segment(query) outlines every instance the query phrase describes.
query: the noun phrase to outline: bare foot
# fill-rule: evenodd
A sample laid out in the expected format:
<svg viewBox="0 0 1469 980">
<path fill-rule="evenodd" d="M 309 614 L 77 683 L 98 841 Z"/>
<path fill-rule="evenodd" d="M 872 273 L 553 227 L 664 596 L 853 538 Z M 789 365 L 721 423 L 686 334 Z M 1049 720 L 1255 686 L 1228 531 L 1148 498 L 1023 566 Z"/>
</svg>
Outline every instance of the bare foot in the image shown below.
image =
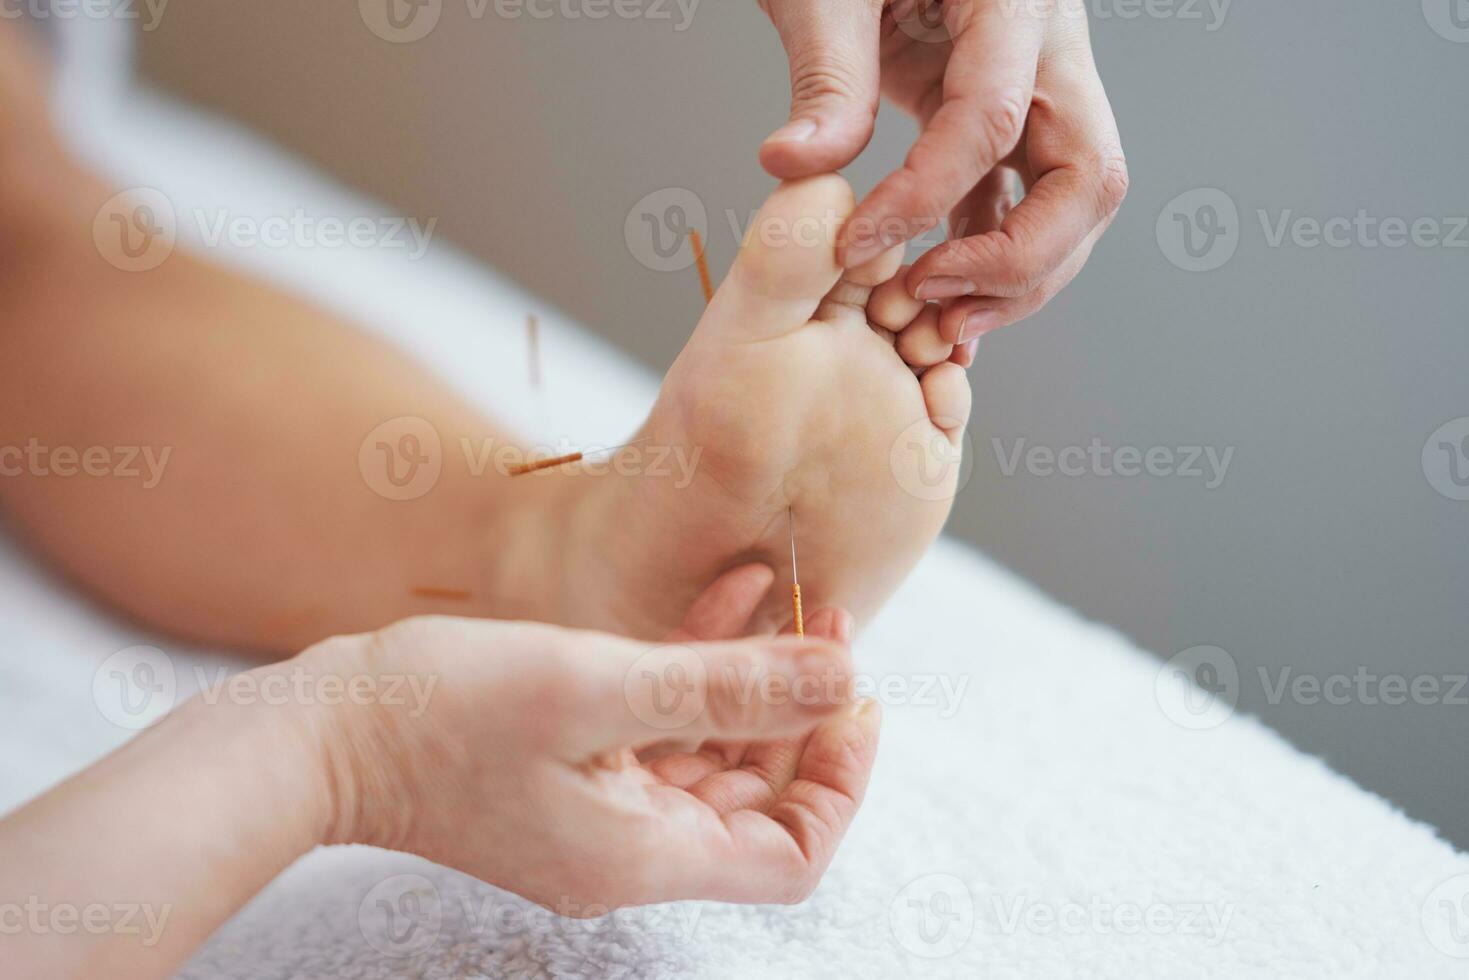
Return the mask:
<svg viewBox="0 0 1469 980">
<path fill-rule="evenodd" d="M 784 184 L 767 200 L 734 266 L 665 380 L 657 403 L 640 434 L 648 439 L 643 447 L 675 447 L 698 462 L 688 482 L 657 475 L 605 476 L 590 481 L 571 536 L 594 544 L 568 561 L 565 619 L 653 638 L 676 626 L 680 613 L 724 570 L 754 559 L 790 575 L 788 508 L 796 514 L 801 584 L 810 606 L 841 605 L 863 622 L 875 612 L 937 535 L 947 518 L 960 471 L 958 456 L 971 398 L 961 356 L 937 336 L 937 310 L 913 301 L 896 281 L 901 248 L 845 274 L 835 261 L 835 236 L 855 202 L 844 179 L 832 174 Z M 776 589 L 757 615 L 757 626 L 772 631 L 790 617 L 789 593 Z"/>
</svg>

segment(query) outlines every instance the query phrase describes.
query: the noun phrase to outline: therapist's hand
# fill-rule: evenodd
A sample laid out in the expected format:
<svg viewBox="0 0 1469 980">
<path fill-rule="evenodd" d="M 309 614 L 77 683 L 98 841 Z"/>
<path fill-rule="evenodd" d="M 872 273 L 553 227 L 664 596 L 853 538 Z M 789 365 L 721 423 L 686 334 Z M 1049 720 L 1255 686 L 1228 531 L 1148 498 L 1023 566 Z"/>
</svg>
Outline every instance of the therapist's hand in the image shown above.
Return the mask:
<svg viewBox="0 0 1469 980">
<path fill-rule="evenodd" d="M 1077 275 L 1125 197 L 1128 179 L 1118 131 L 1091 53 L 1084 0 L 760 0 L 780 34 L 790 60 L 793 97 L 790 121 L 767 140 L 761 151 L 761 163 L 775 176 L 787 179 L 835 170 L 853 161 L 871 138 L 880 93 L 917 118 L 923 130 L 902 167 L 879 184 L 845 225 L 840 258 L 850 268 L 949 219 L 950 240 L 929 251 L 907 273 L 908 290 L 919 298 L 944 301 L 940 330 L 947 342 L 965 341 L 1033 314 Z"/>
<path fill-rule="evenodd" d="M 669 646 L 532 624 L 440 618 L 411 619 L 367 638 L 338 639 L 303 656 L 334 675 L 384 677 L 407 674 L 437 681 L 420 717 L 408 705 L 332 712 L 317 723 L 337 806 L 329 841 L 369 844 L 417 853 L 574 916 L 605 914 L 611 908 L 687 898 L 762 903 L 800 901 L 814 888 L 858 808 L 876 752 L 877 708 L 850 704 L 851 660 L 845 645 L 818 637 L 709 642 L 740 632 L 772 582 L 771 570 L 757 564 L 730 571 L 704 593 Z M 701 781 L 660 773 L 692 747 L 748 739 L 747 761 L 719 765 L 721 778 Z M 850 618 L 838 610 L 813 613 L 811 623 L 839 637 Z M 636 750 L 662 761 L 644 766 Z"/>
</svg>

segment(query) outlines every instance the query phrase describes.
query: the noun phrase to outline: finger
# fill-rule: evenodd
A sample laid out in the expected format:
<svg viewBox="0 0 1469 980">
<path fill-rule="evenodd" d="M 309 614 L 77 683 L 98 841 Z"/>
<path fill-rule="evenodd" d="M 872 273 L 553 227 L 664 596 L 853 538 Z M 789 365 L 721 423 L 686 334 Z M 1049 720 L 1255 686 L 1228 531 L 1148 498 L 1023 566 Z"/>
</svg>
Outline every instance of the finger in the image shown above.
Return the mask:
<svg viewBox="0 0 1469 980">
<path fill-rule="evenodd" d="M 903 166 L 880 183 L 847 222 L 839 247 L 838 260 L 848 266 L 860 264 L 884 249 L 933 227 L 985 176 L 1013 150 L 1021 138 L 1031 106 L 1043 36 L 1042 20 L 1012 4 L 966 2 L 950 4 L 947 16 L 955 44 L 944 79 L 944 100 L 911 150 Z"/>
<path fill-rule="evenodd" d="M 852 679 L 850 652 L 843 646 L 816 637 L 760 639 L 651 646 L 599 634 L 579 634 L 596 640 L 597 649 L 570 655 L 569 662 L 585 676 L 579 681 L 594 693 L 583 711 L 572 713 L 560 737 L 578 756 L 621 746 L 676 740 L 698 743 L 708 739 L 773 738 L 803 734 L 850 703 Z"/>
<path fill-rule="evenodd" d="M 908 286 L 917 290 L 925 280 L 937 277 L 962 277 L 976 286 L 976 294 L 1002 298 L 1020 298 L 1037 291 L 1097 229 L 1104 229 L 1125 199 L 1128 181 L 1125 161 L 1104 95 L 1088 99 L 1076 88 L 1064 88 L 1038 104 L 1027 147 L 1045 147 L 1043 151 L 1031 150 L 1030 161 L 1037 177 L 1029 193 L 1006 216 L 999 230 L 942 244 L 919 259 L 909 273 Z"/>
<path fill-rule="evenodd" d="M 789 59 L 792 96 L 790 121 L 765 140 L 760 153 L 761 165 L 771 174 L 784 180 L 836 171 L 855 160 L 871 138 L 879 103 L 879 71 L 878 58 L 880 5 L 868 0 L 766 0 L 764 4 L 781 38 Z"/>
<path fill-rule="evenodd" d="M 666 759 L 656 772 L 671 784 L 680 785 L 721 814 L 747 808 L 763 809 L 769 806 L 793 779 L 806 742 L 803 737 L 754 742 L 746 746 L 741 757 L 730 761 L 731 768 L 716 769 L 710 760 L 704 759 L 705 767 L 688 757 L 677 763 Z M 847 610 L 826 606 L 805 619 L 806 635 L 821 636 L 843 643 L 850 642 L 854 620 Z M 781 630 L 783 635 L 793 635 L 795 626 L 792 620 Z M 702 769 L 699 779 L 688 778 Z"/>
<path fill-rule="evenodd" d="M 850 612 L 839 607 L 825 607 L 806 617 L 803 625 L 807 635 L 826 638 L 845 645 L 851 642 L 854 624 L 854 618 Z M 793 620 L 785 625 L 780 632 L 783 636 L 794 635 L 795 625 Z"/>
<path fill-rule="evenodd" d="M 965 369 L 972 367 L 977 356 L 977 348 L 980 340 L 976 338 L 956 346 L 951 356 L 950 361 Z"/>
<path fill-rule="evenodd" d="M 978 184 L 956 205 L 949 215 L 948 233 L 950 238 L 959 239 L 1000 229 L 1006 215 L 1013 209 L 1017 197 L 1018 175 L 1011 167 L 997 166 L 982 178 Z M 917 283 L 912 292 L 919 300 L 940 301 L 975 293 L 977 285 L 964 275 L 932 275 Z M 909 277 L 905 274 L 902 285 L 905 292 L 909 289 Z"/>
<path fill-rule="evenodd" d="M 798 902 L 808 897 L 829 865 L 864 797 L 876 755 L 881 714 L 876 702 L 868 702 L 848 716 L 822 725 L 810 736 L 797 764 L 796 777 L 765 813 L 745 808 L 722 817 L 729 834 L 729 860 L 716 863 L 704 885 L 709 898 L 737 902 Z"/>
<path fill-rule="evenodd" d="M 1080 273 L 1105 229 L 1099 226 L 1062 265 L 1035 290 L 1018 298 L 992 297 L 964 297 L 947 304 L 941 315 L 940 330 L 943 335 L 960 337 L 961 345 L 975 341 L 984 334 L 1028 318 L 1040 310 Z"/>
<path fill-rule="evenodd" d="M 805 738 L 770 740 L 748 743 L 739 757 L 724 759 L 728 766 L 718 767 L 714 760 L 700 756 L 660 759 L 655 768 L 657 774 L 671 784 L 687 788 L 695 796 L 720 813 L 746 808 L 763 808 L 769 805 L 794 777 Z M 829 607 L 818 610 L 805 620 L 807 635 L 822 636 L 843 643 L 850 642 L 854 620 L 845 609 Z M 782 635 L 794 634 L 794 621 L 783 627 Z"/>
<path fill-rule="evenodd" d="M 773 584 L 774 572 L 769 566 L 755 563 L 731 569 L 718 578 L 692 604 L 680 628 L 668 637 L 672 641 L 729 639 L 743 635 L 744 628 Z"/>
</svg>

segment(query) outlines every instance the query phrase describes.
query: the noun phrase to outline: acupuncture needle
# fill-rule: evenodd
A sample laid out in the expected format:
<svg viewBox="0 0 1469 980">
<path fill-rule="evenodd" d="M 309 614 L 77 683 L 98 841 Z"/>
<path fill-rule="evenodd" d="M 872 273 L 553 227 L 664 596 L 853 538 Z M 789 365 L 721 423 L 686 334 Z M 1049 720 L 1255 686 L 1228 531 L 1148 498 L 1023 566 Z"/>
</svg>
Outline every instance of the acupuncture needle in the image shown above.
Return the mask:
<svg viewBox="0 0 1469 980">
<path fill-rule="evenodd" d="M 795 526 L 793 508 L 788 506 L 788 511 L 792 565 L 792 594 L 793 616 L 796 635 L 804 638 L 804 628 L 801 591 L 798 578 L 796 554 L 795 533 Z"/>
<path fill-rule="evenodd" d="M 712 300 L 714 293 L 713 285 L 701 236 L 697 230 L 690 230 L 689 235 L 694 254 L 706 305 Z"/>
<path fill-rule="evenodd" d="M 575 452 L 555 457 L 514 465 L 507 468 L 508 475 L 512 477 L 520 476 L 583 460 L 586 455 L 596 455 L 606 453 L 612 453 L 647 440 L 652 437 L 644 437 L 616 446 L 606 448 Z"/>
</svg>

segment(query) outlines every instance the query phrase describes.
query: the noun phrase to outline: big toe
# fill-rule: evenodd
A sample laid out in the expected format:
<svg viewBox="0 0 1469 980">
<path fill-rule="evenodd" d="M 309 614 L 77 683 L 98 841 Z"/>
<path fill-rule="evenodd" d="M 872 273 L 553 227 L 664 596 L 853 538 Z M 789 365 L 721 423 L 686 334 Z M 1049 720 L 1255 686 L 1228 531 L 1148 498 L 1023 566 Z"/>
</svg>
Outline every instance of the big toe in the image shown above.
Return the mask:
<svg viewBox="0 0 1469 980">
<path fill-rule="evenodd" d="M 852 189 L 841 176 L 830 174 L 782 183 L 766 202 L 748 230 L 734 267 L 712 301 L 709 319 L 715 329 L 737 332 L 745 339 L 762 339 L 780 335 L 801 327 L 813 317 L 826 294 L 841 279 L 843 271 L 836 258 L 836 235 L 856 206 Z"/>
</svg>

